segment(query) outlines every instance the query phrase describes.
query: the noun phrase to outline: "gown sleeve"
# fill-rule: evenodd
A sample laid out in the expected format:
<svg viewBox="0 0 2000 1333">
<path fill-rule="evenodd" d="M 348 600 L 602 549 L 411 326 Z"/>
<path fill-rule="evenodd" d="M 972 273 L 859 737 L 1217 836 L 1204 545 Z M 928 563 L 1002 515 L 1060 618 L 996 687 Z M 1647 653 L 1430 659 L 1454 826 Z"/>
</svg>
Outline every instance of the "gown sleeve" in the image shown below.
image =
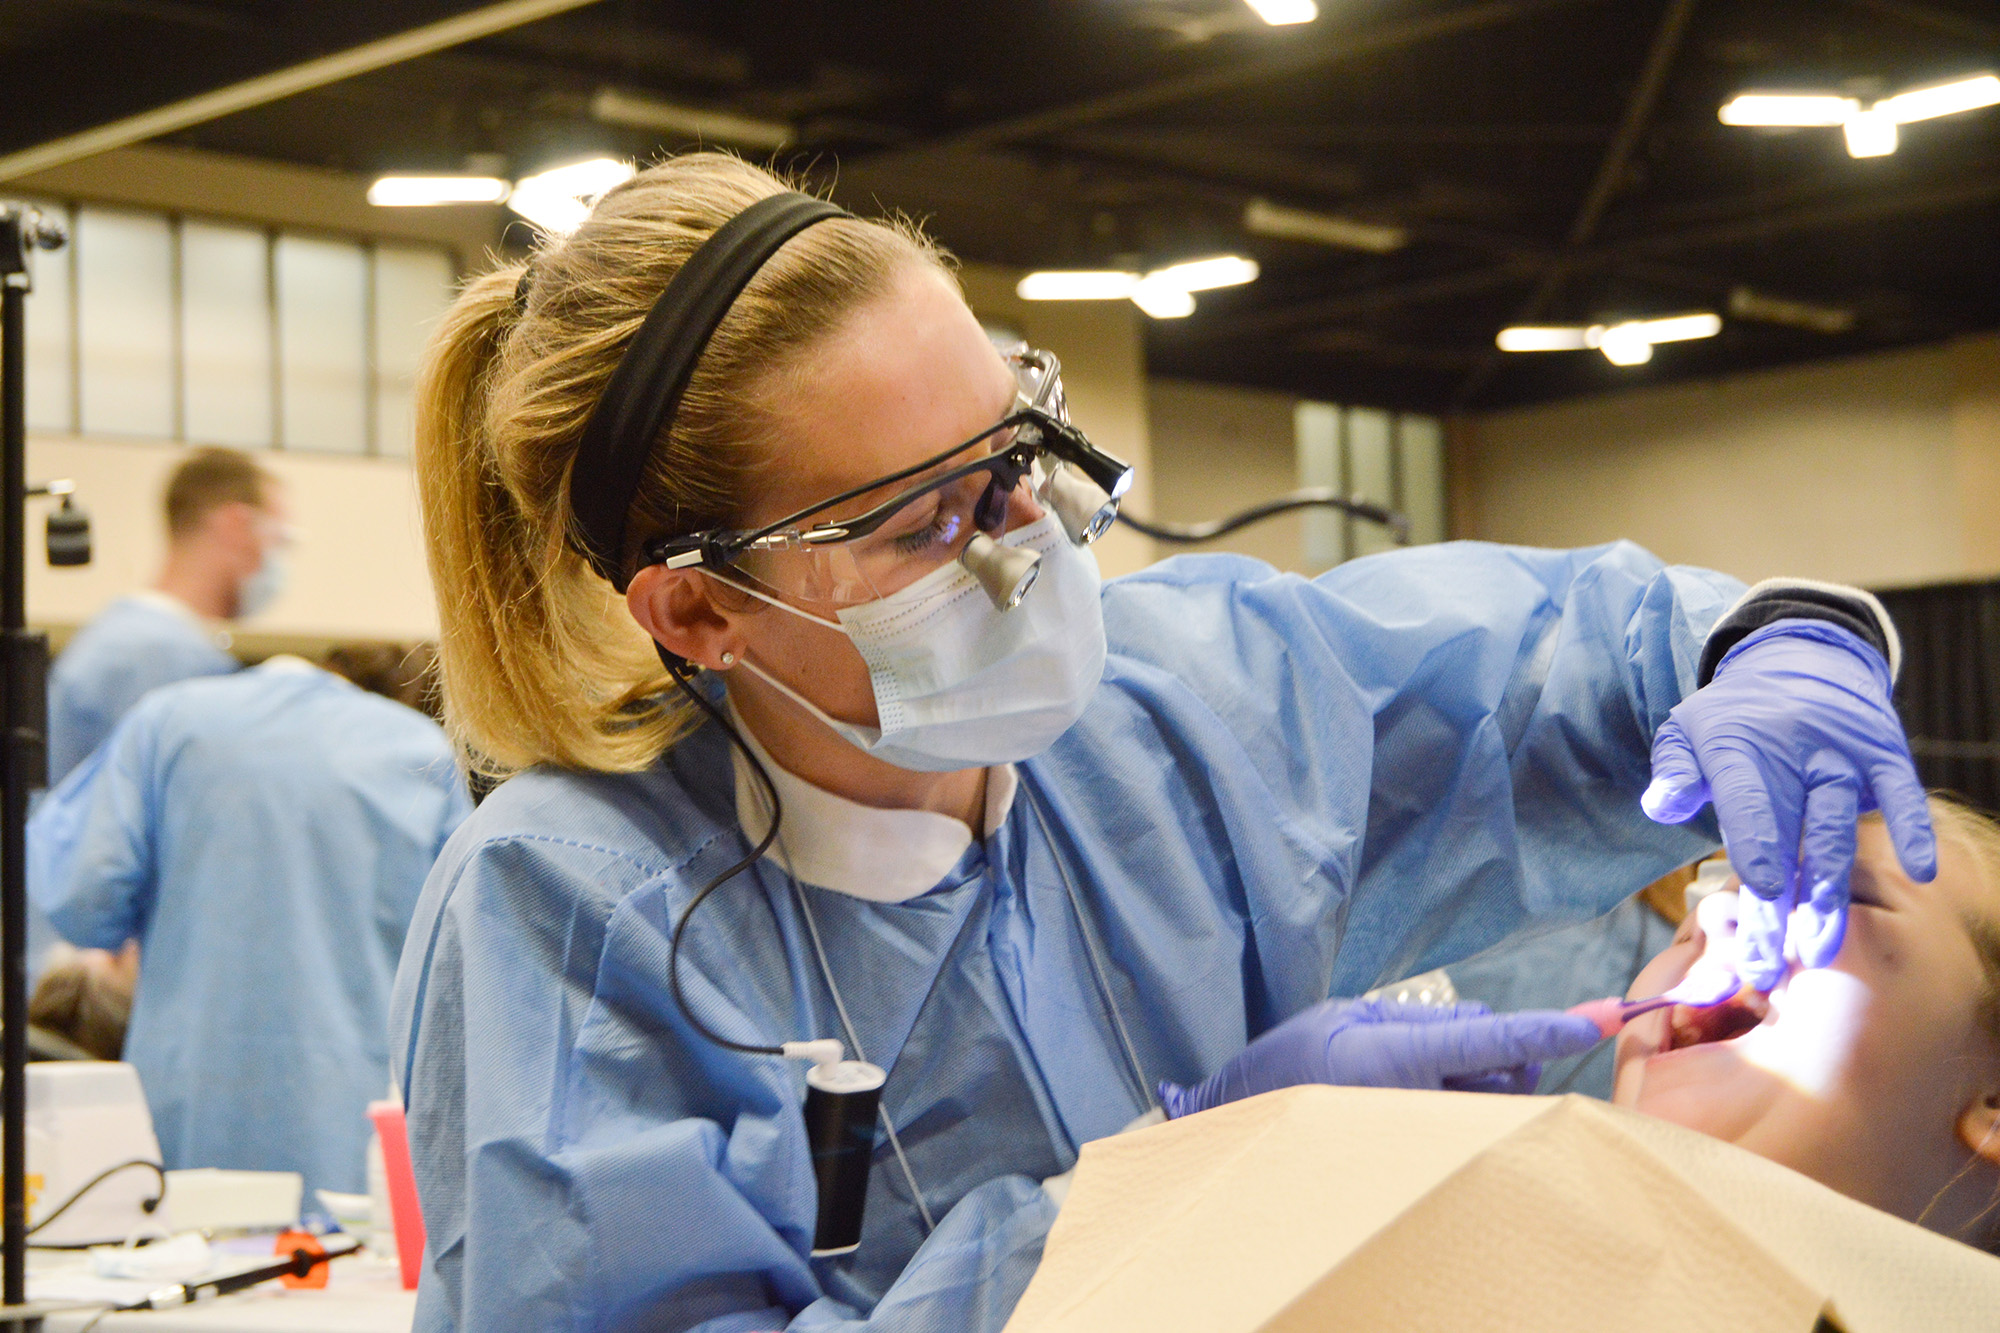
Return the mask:
<svg viewBox="0 0 2000 1333">
<path fill-rule="evenodd" d="M 1057 1207 L 1036 1181 L 1004 1174 L 973 1189 L 950 1210 L 868 1315 L 827 1293 L 807 1256 L 814 1197 L 796 1071 L 789 1061 L 744 1059 L 686 1036 L 667 1007 L 658 913 L 649 909 L 660 868 L 581 841 L 515 837 L 471 846 L 454 841 L 427 889 L 409 938 L 392 1017 L 428 1240 L 416 1328 L 422 1333 L 507 1327 L 602 1331 L 699 1330 L 703 1333 L 931 1328 L 998 1333 L 1033 1273 Z"/>
<path fill-rule="evenodd" d="M 1626 542 L 1569 552 L 1461 542 L 1414 548 L 1348 562 L 1310 581 L 1237 556 L 1183 556 L 1106 586 L 1107 632 L 1130 677 L 1149 671 L 1191 693 L 1240 749 L 1209 758 L 1253 772 L 1273 803 L 1278 828 L 1315 859 L 1338 861 L 1329 879 L 1345 886 L 1334 994 L 1344 994 L 1462 958 L 1529 924 L 1594 918 L 1661 874 L 1716 846 L 1711 815 L 1679 828 L 1653 824 L 1637 804 L 1649 778 L 1651 737 L 1676 703 L 1694 689 L 1706 634 L 1744 589 L 1739 581 L 1707 571 L 1671 566 Z"/>
<path fill-rule="evenodd" d="M 154 827 L 158 815 L 154 771 L 160 708 L 148 705 L 130 712 L 107 740 L 38 803 L 28 829 L 30 896 L 64 938 L 79 946 L 115 950 L 143 933 L 151 911 L 156 882 Z"/>
</svg>

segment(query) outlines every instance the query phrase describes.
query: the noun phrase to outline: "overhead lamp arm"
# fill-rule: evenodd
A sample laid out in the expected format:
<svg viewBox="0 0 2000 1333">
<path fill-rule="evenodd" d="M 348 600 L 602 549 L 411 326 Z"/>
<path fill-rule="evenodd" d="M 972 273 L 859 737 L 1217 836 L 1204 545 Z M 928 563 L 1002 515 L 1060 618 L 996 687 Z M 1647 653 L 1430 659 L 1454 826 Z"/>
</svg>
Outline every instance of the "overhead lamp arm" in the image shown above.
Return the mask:
<svg viewBox="0 0 2000 1333">
<path fill-rule="evenodd" d="M 1397 545 L 1409 545 L 1412 525 L 1406 514 L 1362 499 L 1345 496 L 1329 487 L 1303 488 L 1221 519 L 1188 524 L 1143 519 L 1120 507 L 1118 521 L 1153 539 L 1178 544 L 1193 544 L 1224 536 L 1246 526 L 1291 511 L 1309 508 L 1329 508 L 1388 528 Z"/>
</svg>

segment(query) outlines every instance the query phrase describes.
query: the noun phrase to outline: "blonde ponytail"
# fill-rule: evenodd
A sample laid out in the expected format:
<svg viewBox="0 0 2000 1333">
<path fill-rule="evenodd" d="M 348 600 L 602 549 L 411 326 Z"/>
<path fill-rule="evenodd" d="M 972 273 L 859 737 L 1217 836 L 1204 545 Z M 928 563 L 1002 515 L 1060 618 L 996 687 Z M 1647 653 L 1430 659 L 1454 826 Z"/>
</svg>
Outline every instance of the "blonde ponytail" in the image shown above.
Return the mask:
<svg viewBox="0 0 2000 1333">
<path fill-rule="evenodd" d="M 754 201 L 789 187 L 771 174 L 724 154 L 690 154 L 649 169 L 604 198 L 576 234 L 547 242 L 530 264 L 502 267 L 469 281 L 431 341 L 419 381 L 415 463 L 441 628 L 439 661 L 447 724 L 472 766 L 495 777 L 537 763 L 601 771 L 635 771 L 650 766 L 698 720 L 670 686 L 649 638 L 632 620 L 621 597 L 576 552 L 570 541 L 569 475 L 579 434 L 626 344 L 674 273 L 717 226 Z M 772 258 L 733 305 L 695 369 L 674 424 L 656 444 L 628 519 L 628 554 L 653 538 L 731 523 L 745 507 L 739 490 L 764 419 L 758 387 L 868 301 L 886 292 L 904 266 L 947 262 L 918 232 L 900 225 L 839 219 L 808 229 Z"/>
</svg>

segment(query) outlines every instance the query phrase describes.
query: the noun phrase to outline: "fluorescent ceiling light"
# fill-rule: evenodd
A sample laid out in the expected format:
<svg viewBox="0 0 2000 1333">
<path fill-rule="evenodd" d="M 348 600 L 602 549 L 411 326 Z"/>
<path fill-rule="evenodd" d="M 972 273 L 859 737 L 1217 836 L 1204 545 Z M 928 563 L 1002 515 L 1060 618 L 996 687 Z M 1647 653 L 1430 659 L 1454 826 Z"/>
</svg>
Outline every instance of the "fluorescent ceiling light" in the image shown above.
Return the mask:
<svg viewBox="0 0 2000 1333">
<path fill-rule="evenodd" d="M 1073 271 L 1042 271 L 1029 273 L 1018 282 L 1016 292 L 1021 299 L 1033 301 L 1064 300 L 1112 300 L 1129 298 L 1140 280 L 1138 275 L 1130 272 L 1077 270 Z"/>
<path fill-rule="evenodd" d="M 1367 223 L 1341 216 L 1285 207 L 1260 198 L 1252 198 L 1245 207 L 1242 224 L 1250 233 L 1284 239 L 1299 240 L 1375 253 L 1389 253 L 1407 245 L 1408 234 L 1402 227 Z"/>
<path fill-rule="evenodd" d="M 637 174 L 633 164 L 600 157 L 545 171 L 517 181 L 507 205 L 543 231 L 566 236 L 581 224 L 601 195 Z"/>
<path fill-rule="evenodd" d="M 1192 292 L 1248 283 L 1258 277 L 1259 267 L 1254 260 L 1234 255 L 1224 255 L 1172 265 L 1144 274 L 1114 270 L 1064 270 L 1031 272 L 1019 280 L 1015 292 L 1023 300 L 1105 300 L 1130 299 L 1152 318 L 1180 318 L 1191 314 L 1196 307 Z"/>
<path fill-rule="evenodd" d="M 1679 316 L 1638 321 L 1632 324 L 1649 343 L 1654 344 L 1676 341 L 1699 339 L 1715 336 L 1721 331 L 1722 321 L 1715 313 L 1703 312 Z"/>
<path fill-rule="evenodd" d="M 774 151 L 787 147 L 795 139 L 793 127 L 787 123 L 746 117 L 727 112 L 685 106 L 640 94 L 630 93 L 607 87 L 597 90 L 588 106 L 591 116 L 601 122 L 668 133 L 692 139 Z"/>
<path fill-rule="evenodd" d="M 1878 107 L 1852 115 L 1843 125 L 1844 138 L 1849 155 L 1856 158 L 1884 156 L 1894 153 L 1898 145 L 1899 135 L 1896 120 Z"/>
<path fill-rule="evenodd" d="M 1905 92 L 1876 103 L 1869 114 L 1882 113 L 1897 123 L 1904 124 L 2000 104 L 2000 77 L 1987 74 L 1933 87 Z"/>
<path fill-rule="evenodd" d="M 367 201 L 372 205 L 386 207 L 415 207 L 454 204 L 497 204 L 506 201 L 511 189 L 507 181 L 493 177 L 457 175 L 422 176 L 390 176 L 379 177 L 367 191 Z"/>
<path fill-rule="evenodd" d="M 1250 8 L 1267 24 L 1274 26 L 1296 25 L 1309 22 L 1317 17 L 1318 9 L 1315 0 L 1246 0 Z"/>
<path fill-rule="evenodd" d="M 1192 292 L 1245 284 L 1255 280 L 1259 273 L 1259 266 L 1254 260 L 1234 255 L 1223 255 L 1173 265 L 1148 273 L 1141 283 Z"/>
<path fill-rule="evenodd" d="M 1581 350 L 1591 345 L 1586 339 L 1586 329 L 1581 327 L 1516 326 L 1503 329 L 1496 336 L 1496 345 L 1499 350 L 1518 353 L 1552 351 Z"/>
<path fill-rule="evenodd" d="M 1789 127 L 1821 127 L 1841 125 L 1860 110 L 1860 103 L 1854 98 L 1825 95 L 1744 93 L 1734 97 L 1720 108 L 1718 116 L 1723 124 L 1735 126 Z"/>
<path fill-rule="evenodd" d="M 1540 352 L 1597 349 L 1618 366 L 1642 365 L 1651 359 L 1654 344 L 1710 337 L 1721 331 L 1722 319 L 1712 312 L 1699 312 L 1649 320 L 1632 320 L 1613 325 L 1565 326 L 1515 326 L 1503 329 L 1496 336 L 1496 346 L 1504 352 Z"/>
<path fill-rule="evenodd" d="M 1193 295 L 1186 287 L 1164 280 L 1165 274 L 1148 275 L 1134 286 L 1129 297 L 1148 316 L 1157 319 L 1181 318 L 1192 314 L 1196 305 Z"/>
<path fill-rule="evenodd" d="M 1736 287 L 1729 294 L 1727 309 L 1732 317 L 1804 329 L 1828 335 L 1839 335 L 1852 331 L 1857 321 L 1856 312 L 1852 309 L 1806 302 L 1775 296 L 1746 287 Z"/>
<path fill-rule="evenodd" d="M 1654 345 L 1639 322 L 1629 322 L 1612 326 L 1593 329 L 1596 346 L 1612 364 L 1622 366 L 1640 365 L 1650 361 Z"/>
</svg>

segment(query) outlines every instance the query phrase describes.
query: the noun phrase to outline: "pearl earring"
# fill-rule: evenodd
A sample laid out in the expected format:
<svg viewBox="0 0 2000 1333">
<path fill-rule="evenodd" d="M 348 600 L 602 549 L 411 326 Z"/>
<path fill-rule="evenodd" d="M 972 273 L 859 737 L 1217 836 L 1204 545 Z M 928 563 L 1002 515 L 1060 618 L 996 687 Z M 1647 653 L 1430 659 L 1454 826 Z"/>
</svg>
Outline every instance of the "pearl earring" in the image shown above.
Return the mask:
<svg viewBox="0 0 2000 1333">
<path fill-rule="evenodd" d="M 735 654 L 726 651 L 721 654 L 720 659 L 721 666 L 725 668 L 733 667 L 736 660 Z"/>
</svg>

